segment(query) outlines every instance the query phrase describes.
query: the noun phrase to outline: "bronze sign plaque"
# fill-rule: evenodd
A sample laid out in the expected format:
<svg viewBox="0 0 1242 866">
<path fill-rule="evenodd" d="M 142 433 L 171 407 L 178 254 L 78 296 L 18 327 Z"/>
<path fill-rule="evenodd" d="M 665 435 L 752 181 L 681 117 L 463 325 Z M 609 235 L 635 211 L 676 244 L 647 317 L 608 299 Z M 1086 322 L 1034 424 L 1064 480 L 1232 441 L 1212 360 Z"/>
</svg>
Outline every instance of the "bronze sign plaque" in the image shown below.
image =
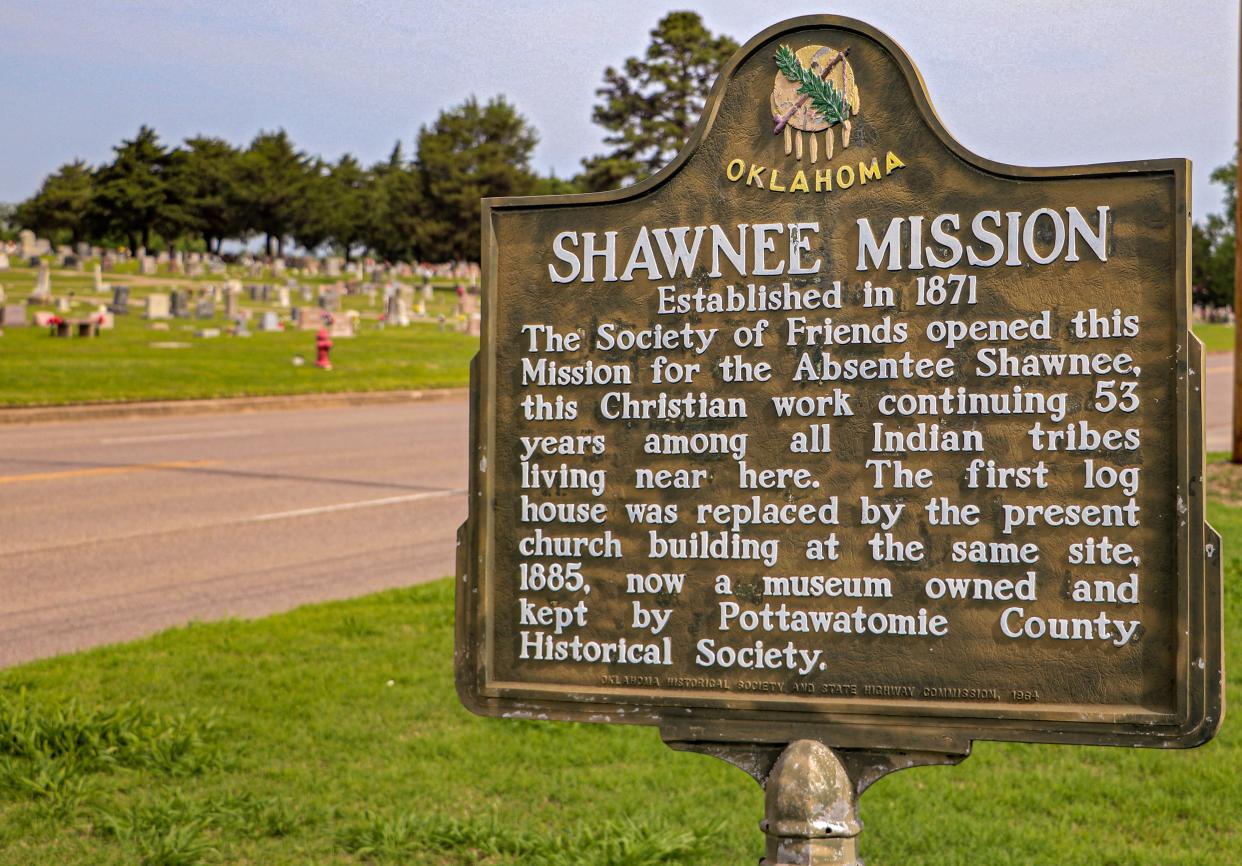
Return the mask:
<svg viewBox="0 0 1242 866">
<path fill-rule="evenodd" d="M 473 374 L 471 515 L 460 536 L 457 677 L 461 698 L 475 712 L 513 717 L 659 724 L 675 739 L 736 738 L 787 742 L 801 731 L 839 747 L 953 750 L 975 738 L 1192 747 L 1211 737 L 1222 718 L 1220 540 L 1204 521 L 1201 347 L 1188 329 L 1188 162 L 1178 159 L 1059 168 L 1013 168 L 971 154 L 941 127 L 910 58 L 870 26 L 837 17 L 809 17 L 771 27 L 740 50 L 717 81 L 695 135 L 674 163 L 646 182 L 612 193 L 484 201 L 483 341 Z"/>
</svg>

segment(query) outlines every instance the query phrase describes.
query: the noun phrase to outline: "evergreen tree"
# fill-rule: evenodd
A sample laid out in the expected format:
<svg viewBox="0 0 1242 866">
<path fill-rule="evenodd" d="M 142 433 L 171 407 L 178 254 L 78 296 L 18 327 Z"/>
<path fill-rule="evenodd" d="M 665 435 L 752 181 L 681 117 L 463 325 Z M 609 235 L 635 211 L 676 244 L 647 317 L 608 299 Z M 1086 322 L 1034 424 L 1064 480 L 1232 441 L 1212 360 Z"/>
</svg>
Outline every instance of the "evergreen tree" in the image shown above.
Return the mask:
<svg viewBox="0 0 1242 866">
<path fill-rule="evenodd" d="M 115 158 L 96 173 L 89 217 L 96 236 L 114 233 L 125 238 L 132 253 L 136 254 L 138 247 L 150 248 L 153 234 L 160 223 L 168 217 L 172 203 L 169 181 L 170 153 L 160 142 L 154 130 L 144 125 L 133 139 L 124 140 L 114 149 Z"/>
<path fill-rule="evenodd" d="M 480 201 L 481 197 L 529 194 L 534 187 L 535 177 L 530 168 L 530 159 L 538 139 L 533 127 L 501 96 L 481 105 L 473 96 L 456 108 L 441 112 L 433 125 L 421 129 L 418 138 L 417 165 L 425 216 L 418 225 L 417 240 L 421 254 L 431 259 L 479 259 L 480 227 Z"/>
<path fill-rule="evenodd" d="M 1212 181 L 1225 187 L 1225 211 L 1224 215 L 1210 214 L 1204 222 L 1193 226 L 1191 239 L 1192 291 L 1196 302 L 1220 306 L 1233 306 L 1235 291 L 1235 261 L 1237 182 L 1237 158 L 1228 164 L 1217 168 L 1211 175 Z"/>
<path fill-rule="evenodd" d="M 423 211 L 423 202 L 418 175 L 405 158 L 402 147 L 398 140 L 386 161 L 380 162 L 371 168 L 372 181 L 366 197 L 366 245 L 385 261 L 410 260 L 417 258 L 415 237 Z"/>
<path fill-rule="evenodd" d="M 74 244 L 88 239 L 87 214 L 94 192 L 93 172 L 85 162 L 79 159 L 61 166 L 57 171 L 45 178 L 38 192 L 16 208 L 13 217 L 14 222 L 39 234 L 53 236 L 58 233 L 67 233 L 69 242 Z"/>
<path fill-rule="evenodd" d="M 726 61 L 739 47 L 728 35 L 712 35 L 696 12 L 680 11 L 667 14 L 651 33 L 652 40 L 643 57 L 628 57 L 621 71 L 611 66 L 604 71 L 604 84 L 595 92 L 603 101 L 595 106 L 592 119 L 606 130 L 605 143 L 614 147 L 610 152 L 583 160 L 582 186 L 592 190 L 610 189 L 630 184 L 653 173 L 672 160 L 691 133 L 703 109 L 709 89 Z"/>
<path fill-rule="evenodd" d="M 269 256 L 283 254 L 284 240 L 298 225 L 301 218 L 305 223 L 303 198 L 312 179 L 311 162 L 304 153 L 295 149 L 286 132 L 282 129 L 273 132 L 260 132 L 240 159 L 239 172 L 242 208 L 246 227 L 265 234 L 265 250 Z"/>
<path fill-rule="evenodd" d="M 327 172 L 328 206 L 326 217 L 328 240 L 339 249 L 347 261 L 351 260 L 353 249 L 368 246 L 368 207 L 372 192 L 372 178 L 367 170 L 350 154 L 345 154 Z"/>
<path fill-rule="evenodd" d="M 187 228 L 202 238 L 208 252 L 218 252 L 225 238 L 244 239 L 245 231 L 241 210 L 241 192 L 239 187 L 240 153 L 224 139 L 203 136 L 188 138 L 174 167 L 174 184 L 183 207 L 189 216 Z"/>
</svg>

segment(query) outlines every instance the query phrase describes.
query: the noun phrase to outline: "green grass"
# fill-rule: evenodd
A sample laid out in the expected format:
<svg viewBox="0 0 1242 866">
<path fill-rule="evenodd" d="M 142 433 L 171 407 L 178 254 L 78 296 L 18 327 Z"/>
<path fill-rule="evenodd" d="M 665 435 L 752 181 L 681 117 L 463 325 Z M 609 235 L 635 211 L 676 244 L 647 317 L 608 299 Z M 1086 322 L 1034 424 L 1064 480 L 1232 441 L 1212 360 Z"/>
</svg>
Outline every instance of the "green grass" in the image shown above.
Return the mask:
<svg viewBox="0 0 1242 866">
<path fill-rule="evenodd" d="M 1204 344 L 1207 352 L 1230 351 L 1234 350 L 1235 332 L 1234 326 L 1228 324 L 1200 323 L 1193 326 L 1194 332 Z"/>
<path fill-rule="evenodd" d="M 652 729 L 479 719 L 459 708 L 452 684 L 452 585 L 439 583 L 312 607 L 257 621 L 190 625 L 141 641 L 0 671 L 0 865 L 54 864 L 432 864 L 635 866 L 753 864 L 761 854 L 762 793 L 746 775 L 712 758 L 669 751 Z M 1217 866 L 1237 862 L 1242 828 L 1242 734 L 1231 720 L 1216 741 L 1190 752 L 980 743 L 962 766 L 910 769 L 882 780 L 862 798 L 863 852 L 871 866 L 1017 866 Z M 1213 504 L 1210 517 L 1226 537 L 1227 647 L 1242 647 L 1242 509 Z M 1228 684 L 1229 702 L 1242 701 L 1242 677 L 1233 669 Z"/>
<path fill-rule="evenodd" d="M 364 313 L 357 338 L 336 340 L 332 353 L 333 371 L 327 372 L 315 368 L 314 332 L 289 330 L 281 333 L 259 333 L 256 326 L 263 303 L 243 302 L 254 311 L 250 337 L 198 338 L 194 331 L 205 327 L 228 328 L 225 320 L 169 320 L 166 331 L 155 329 L 141 315 L 144 297 L 160 286 L 133 286 L 129 316 L 116 316 L 116 327 L 94 339 L 53 339 L 43 328 L 6 328 L 0 340 L 0 406 L 51 405 L 75 403 L 454 387 L 467 385 L 469 359 L 477 350 L 477 339 L 457 332 L 451 322 L 444 332 L 434 323 L 381 329 L 365 296 L 346 296 L 342 306 Z M 90 276 L 53 277 L 54 294 L 74 291 L 77 302 L 70 316 L 83 317 L 111 297 L 92 293 Z M 2 273 L 10 300 L 24 297 L 33 286 L 33 271 L 26 269 Z M 438 289 L 427 309 L 430 315 L 451 314 L 456 302 L 452 290 Z M 159 343 L 189 344 L 180 348 L 160 348 Z M 298 355 L 305 363 L 299 366 L 293 362 Z"/>
</svg>

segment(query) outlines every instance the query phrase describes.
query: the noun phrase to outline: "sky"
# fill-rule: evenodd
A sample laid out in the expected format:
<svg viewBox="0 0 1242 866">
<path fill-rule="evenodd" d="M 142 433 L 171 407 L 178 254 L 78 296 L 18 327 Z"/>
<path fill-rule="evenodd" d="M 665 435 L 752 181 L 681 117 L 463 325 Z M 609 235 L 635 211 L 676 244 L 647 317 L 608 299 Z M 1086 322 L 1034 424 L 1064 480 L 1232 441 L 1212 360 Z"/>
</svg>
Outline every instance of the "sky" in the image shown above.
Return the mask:
<svg viewBox="0 0 1242 866">
<path fill-rule="evenodd" d="M 1230 159 L 1238 127 L 1238 4 L 1227 0 L 854 0 L 770 3 L 741 0 L 676 4 L 643 0 L 477 2 L 473 0 L 294 0 L 0 0 L 0 202 L 16 202 L 33 193 L 45 175 L 75 157 L 95 164 L 109 159 L 112 146 L 148 123 L 169 143 L 202 133 L 245 144 L 261 129 L 285 128 L 300 148 L 333 160 L 348 151 L 368 163 L 384 158 L 399 139 L 410 154 L 417 129 L 468 96 L 506 95 L 540 132 L 534 167 L 566 176 L 576 173 L 581 158 L 603 150 L 601 130 L 589 118 L 604 68 L 644 51 L 655 23 L 670 9 L 694 8 L 714 32 L 728 33 L 741 43 L 781 19 L 822 11 L 858 18 L 884 31 L 911 55 L 948 130 L 968 148 L 988 158 L 1013 164 L 1056 165 L 1184 156 L 1192 159 L 1194 217 L 1221 210 L 1221 189 L 1209 182 L 1210 171 Z"/>
</svg>

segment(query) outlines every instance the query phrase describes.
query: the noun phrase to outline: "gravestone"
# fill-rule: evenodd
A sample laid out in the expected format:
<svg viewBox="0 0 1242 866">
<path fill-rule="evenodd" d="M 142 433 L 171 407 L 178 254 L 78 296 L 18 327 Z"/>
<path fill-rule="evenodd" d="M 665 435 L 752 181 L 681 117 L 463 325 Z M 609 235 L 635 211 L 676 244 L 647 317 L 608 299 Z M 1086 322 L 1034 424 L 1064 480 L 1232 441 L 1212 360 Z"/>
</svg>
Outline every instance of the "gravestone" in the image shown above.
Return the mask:
<svg viewBox="0 0 1242 866">
<path fill-rule="evenodd" d="M 682 153 L 654 176 L 626 190 L 586 195 L 484 199 L 481 349 L 472 367 L 470 516 L 458 534 L 456 687 L 469 710 L 494 717 L 656 725 L 669 745 L 729 759 L 766 784 L 767 864 L 857 864 L 857 793 L 896 768 L 963 761 L 976 740 L 1171 748 L 1197 747 L 1215 735 L 1223 718 L 1221 537 L 1205 522 L 1203 395 L 1205 356 L 1189 322 L 1188 162 L 1181 158 L 1048 169 L 1004 165 L 970 153 L 943 128 L 910 57 L 873 26 L 820 14 L 765 29 L 727 62 Z M 1056 780 L 1032 775 L 1003 782 L 1048 789 Z"/>
<path fill-rule="evenodd" d="M 422 297 L 424 301 L 432 301 L 434 298 L 434 292 L 433 287 L 430 281 L 427 280 L 422 283 Z"/>
<path fill-rule="evenodd" d="M 170 318 L 170 300 L 169 295 L 162 293 L 152 293 L 145 298 L 145 318 L 149 320 L 161 320 Z"/>
<path fill-rule="evenodd" d="M 6 303 L 0 309 L 0 326 L 7 328 L 28 327 L 27 316 L 27 309 L 25 304 L 11 303 Z"/>
<path fill-rule="evenodd" d="M 35 233 L 27 229 L 23 229 L 18 233 L 19 241 L 19 253 L 20 257 L 27 260 L 40 254 L 39 253 Z"/>
<path fill-rule="evenodd" d="M 93 270 L 93 289 L 97 294 L 106 291 L 106 286 L 103 280 L 102 273 L 102 267 L 100 263 L 95 263 Z"/>
<path fill-rule="evenodd" d="M 330 315 L 318 307 L 301 307 L 298 311 L 299 315 L 295 321 L 299 330 L 316 330 L 324 325 Z"/>
<path fill-rule="evenodd" d="M 329 336 L 335 338 L 351 338 L 356 336 L 359 313 L 352 310 L 333 316 L 328 328 Z"/>
<path fill-rule="evenodd" d="M 59 296 L 54 299 L 54 307 L 58 313 L 68 313 L 71 307 L 69 298 L 64 296 Z"/>
<path fill-rule="evenodd" d="M 290 291 L 288 287 L 281 287 L 277 289 L 277 304 L 282 307 L 286 308 L 290 306 Z"/>
<path fill-rule="evenodd" d="M 155 275 L 157 272 L 157 262 L 154 257 L 143 255 L 140 259 L 140 273 L 143 275 Z"/>
<path fill-rule="evenodd" d="M 195 312 L 196 319 L 214 319 L 216 313 L 214 300 L 210 297 L 201 299 L 196 303 Z"/>
<path fill-rule="evenodd" d="M 5 251 L 0 251 L 0 270 L 8 270 L 10 267 L 9 255 Z"/>
<path fill-rule="evenodd" d="M 128 311 L 129 287 L 122 285 L 113 285 L 113 301 L 108 307 L 108 311 L 116 315 L 127 315 Z"/>
<path fill-rule="evenodd" d="M 106 306 L 100 305 L 92 316 L 92 319 L 97 323 L 97 327 L 100 331 L 113 329 L 115 323 L 114 314 L 108 310 Z"/>
<path fill-rule="evenodd" d="M 384 318 L 385 325 L 406 326 L 410 325 L 409 311 L 405 301 L 398 293 L 389 298 L 386 308 Z"/>
<path fill-rule="evenodd" d="M 281 330 L 279 317 L 274 311 L 264 311 L 261 316 L 258 330 L 262 332 L 273 332 Z"/>
<path fill-rule="evenodd" d="M 40 303 L 45 303 L 51 300 L 51 281 L 50 268 L 49 263 L 40 259 L 38 265 L 38 270 L 34 289 L 30 297 L 32 301 Z"/>
<path fill-rule="evenodd" d="M 174 318 L 190 318 L 188 291 L 181 289 L 176 289 L 171 292 L 170 297 L 170 315 Z"/>
<path fill-rule="evenodd" d="M 233 319 L 238 315 L 240 308 L 239 290 L 234 286 L 227 286 L 224 294 L 225 307 L 224 314 L 227 319 Z"/>
</svg>

